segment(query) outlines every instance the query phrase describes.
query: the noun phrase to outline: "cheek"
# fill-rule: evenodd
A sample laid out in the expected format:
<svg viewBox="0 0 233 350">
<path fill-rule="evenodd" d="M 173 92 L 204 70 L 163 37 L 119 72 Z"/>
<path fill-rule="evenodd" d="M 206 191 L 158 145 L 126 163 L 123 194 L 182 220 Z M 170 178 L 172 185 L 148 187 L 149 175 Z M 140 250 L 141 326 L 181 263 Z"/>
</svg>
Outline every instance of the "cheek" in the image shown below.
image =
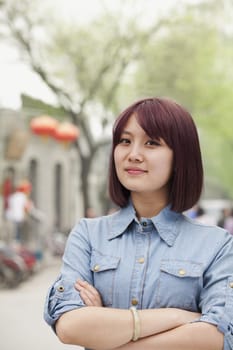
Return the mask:
<svg viewBox="0 0 233 350">
<path fill-rule="evenodd" d="M 120 157 L 119 150 L 118 152 L 117 146 L 114 151 L 114 155 L 113 153 L 114 159 L 115 167 L 117 174 L 118 172 L 119 166 L 121 162 Z"/>
<path fill-rule="evenodd" d="M 118 164 L 119 165 L 121 163 L 123 156 L 122 152 L 119 148 L 117 145 L 114 151 L 114 160 L 116 168 Z"/>
<path fill-rule="evenodd" d="M 154 169 L 156 172 L 160 172 L 162 176 L 163 175 L 169 178 L 170 178 L 173 172 L 173 154 L 169 152 L 170 153 L 163 154 L 162 153 L 160 158 L 157 163 L 156 161 L 154 164 L 155 164 Z"/>
</svg>

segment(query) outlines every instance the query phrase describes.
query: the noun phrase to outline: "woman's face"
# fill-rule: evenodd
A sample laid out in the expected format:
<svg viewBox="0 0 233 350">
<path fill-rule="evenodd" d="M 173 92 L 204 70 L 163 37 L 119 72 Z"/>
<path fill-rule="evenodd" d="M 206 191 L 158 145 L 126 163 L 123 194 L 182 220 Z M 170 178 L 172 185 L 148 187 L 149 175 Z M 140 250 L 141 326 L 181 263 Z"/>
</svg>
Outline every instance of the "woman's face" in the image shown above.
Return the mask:
<svg viewBox="0 0 233 350">
<path fill-rule="evenodd" d="M 147 195 L 150 194 L 154 196 L 157 195 L 165 200 L 168 198 L 169 182 L 173 168 L 173 152 L 162 139 L 156 140 L 151 139 L 145 132 L 138 123 L 135 115 L 131 115 L 122 132 L 119 143 L 115 148 L 114 153 L 114 158 L 117 176 L 122 185 L 131 192 L 131 195 L 138 193 Z"/>
</svg>

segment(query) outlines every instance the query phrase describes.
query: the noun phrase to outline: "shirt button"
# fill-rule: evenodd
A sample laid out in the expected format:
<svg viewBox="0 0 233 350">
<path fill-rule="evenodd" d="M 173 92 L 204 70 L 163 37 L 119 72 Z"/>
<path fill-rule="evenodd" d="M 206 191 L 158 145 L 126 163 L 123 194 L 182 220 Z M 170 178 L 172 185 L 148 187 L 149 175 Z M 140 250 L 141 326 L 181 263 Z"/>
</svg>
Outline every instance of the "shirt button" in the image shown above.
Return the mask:
<svg viewBox="0 0 233 350">
<path fill-rule="evenodd" d="M 66 289 L 63 287 L 65 286 L 61 285 L 57 287 L 57 291 L 62 292 Z"/>
<path fill-rule="evenodd" d="M 230 282 L 229 284 L 230 288 L 233 288 L 233 282 Z"/>
<path fill-rule="evenodd" d="M 136 299 L 132 299 L 131 302 L 131 304 L 135 306 L 138 305 L 138 300 Z"/>
<path fill-rule="evenodd" d="M 142 222 L 142 224 L 145 228 L 147 226 L 147 222 L 143 221 L 145 222 Z"/>
<path fill-rule="evenodd" d="M 96 272 L 99 271 L 100 267 L 97 263 L 94 267 L 94 271 Z"/>
<path fill-rule="evenodd" d="M 183 269 L 180 269 L 178 272 L 180 276 L 184 276 L 186 273 L 187 272 Z"/>
<path fill-rule="evenodd" d="M 140 259 L 139 257 L 138 261 L 137 259 L 138 263 L 143 264 L 145 260 L 142 256 Z"/>
</svg>

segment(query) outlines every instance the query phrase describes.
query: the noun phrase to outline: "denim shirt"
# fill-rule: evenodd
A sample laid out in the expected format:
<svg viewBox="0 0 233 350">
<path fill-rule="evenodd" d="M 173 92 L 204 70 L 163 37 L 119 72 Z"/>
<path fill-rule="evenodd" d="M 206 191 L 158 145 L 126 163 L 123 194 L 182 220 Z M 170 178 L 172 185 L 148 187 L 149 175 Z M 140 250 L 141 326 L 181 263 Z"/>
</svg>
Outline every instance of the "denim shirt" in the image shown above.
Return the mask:
<svg viewBox="0 0 233 350">
<path fill-rule="evenodd" d="M 214 226 L 207 226 L 194 221 L 179 213 L 172 211 L 167 207 L 156 216 L 151 218 L 141 218 L 140 223 L 136 217 L 133 206 L 130 202 L 128 206 L 111 215 L 92 219 L 82 218 L 69 235 L 63 259 L 63 263 L 60 274 L 49 290 L 46 299 L 44 314 L 44 318 L 49 325 L 54 326 L 56 321 L 64 312 L 85 306 L 78 292 L 74 287 L 74 282 L 79 278 L 85 280 L 91 284 L 100 292 L 104 306 L 126 309 L 134 305 L 139 309 L 171 307 L 200 312 L 202 314 L 198 321 L 208 322 L 216 326 L 224 335 L 224 350 L 233 350 L 233 236 L 224 230 Z"/>
</svg>

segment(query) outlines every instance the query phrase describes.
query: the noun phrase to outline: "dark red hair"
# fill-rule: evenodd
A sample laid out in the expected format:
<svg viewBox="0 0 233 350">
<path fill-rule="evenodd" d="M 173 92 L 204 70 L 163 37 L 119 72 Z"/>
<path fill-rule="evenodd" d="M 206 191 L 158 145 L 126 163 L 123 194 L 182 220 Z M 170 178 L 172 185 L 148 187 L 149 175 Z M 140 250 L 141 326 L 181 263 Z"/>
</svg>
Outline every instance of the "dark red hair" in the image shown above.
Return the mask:
<svg viewBox="0 0 233 350">
<path fill-rule="evenodd" d="M 182 212 L 189 209 L 198 202 L 201 194 L 203 183 L 203 168 L 199 140 L 197 130 L 194 122 L 191 116 L 187 110 L 172 100 L 165 98 L 147 98 L 136 102 L 123 111 L 116 120 L 113 129 L 112 149 L 110 158 L 109 179 L 109 193 L 111 198 L 114 203 L 121 207 L 126 206 L 131 192 L 122 185 L 117 177 L 114 160 L 114 151 L 116 146 L 119 142 L 124 127 L 130 117 L 134 113 L 139 124 L 144 130 L 148 136 L 154 139 L 162 138 L 173 151 L 174 158 L 173 165 L 173 174 L 171 178 L 169 201 L 172 209 L 178 212 Z"/>
</svg>

